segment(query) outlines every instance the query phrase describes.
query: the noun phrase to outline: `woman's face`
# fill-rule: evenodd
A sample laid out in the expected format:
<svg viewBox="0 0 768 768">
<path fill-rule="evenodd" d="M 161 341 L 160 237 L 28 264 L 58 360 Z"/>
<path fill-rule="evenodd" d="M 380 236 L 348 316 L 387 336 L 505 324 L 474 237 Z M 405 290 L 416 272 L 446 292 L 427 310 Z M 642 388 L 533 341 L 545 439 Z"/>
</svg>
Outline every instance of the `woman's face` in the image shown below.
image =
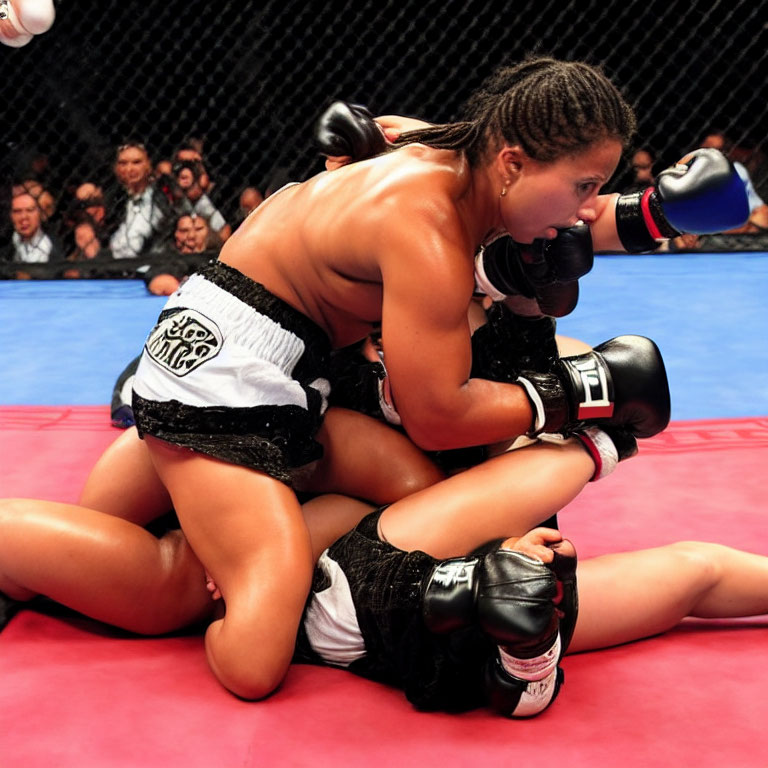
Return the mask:
<svg viewBox="0 0 768 768">
<path fill-rule="evenodd" d="M 505 227 L 514 240 L 521 243 L 528 243 L 537 238 L 553 239 L 556 235 L 556 230 L 574 225 L 580 220 L 589 223 L 594 220 L 596 200 L 599 190 L 613 175 L 621 156 L 622 146 L 618 140 L 605 139 L 576 155 L 565 156 L 554 162 L 542 163 L 523 155 L 509 175 L 514 180 L 505 196 L 501 198 L 501 212 Z"/>
<path fill-rule="evenodd" d="M 209 232 L 208 226 L 205 220 L 198 216 L 183 216 L 178 219 L 175 234 L 175 240 L 177 249 L 182 253 L 199 253 L 205 250 L 206 242 Z"/>
</svg>

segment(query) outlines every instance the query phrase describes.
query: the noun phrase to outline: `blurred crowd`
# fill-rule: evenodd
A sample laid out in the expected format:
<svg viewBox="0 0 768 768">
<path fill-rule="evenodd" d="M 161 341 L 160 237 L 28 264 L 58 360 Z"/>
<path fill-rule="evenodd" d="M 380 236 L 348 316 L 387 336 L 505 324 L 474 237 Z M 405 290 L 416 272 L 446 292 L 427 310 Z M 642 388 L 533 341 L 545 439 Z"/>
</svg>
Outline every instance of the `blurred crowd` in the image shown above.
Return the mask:
<svg viewBox="0 0 768 768">
<path fill-rule="evenodd" d="M 122 261 L 140 276 L 147 278 L 150 291 L 166 293 L 173 290 L 174 281 L 166 277 L 155 285 L 149 286 L 159 267 L 177 281 L 200 261 L 184 257 L 196 254 L 215 255 L 237 225 L 264 200 L 264 193 L 250 185 L 240 189 L 237 209 L 224 213 L 218 202 L 216 186 L 206 167 L 201 139 L 192 138 L 179 145 L 171 157 L 153 164 L 148 148 L 139 141 L 127 141 L 116 148 L 110 183 L 105 185 L 87 177 L 56 191 L 50 179 L 47 156 L 38 154 L 33 156 L 4 190 L 8 213 L 0 230 L 0 262 L 19 265 L 10 276 L 21 278 L 29 276 L 26 265 L 47 264 L 58 267 L 55 276 L 71 278 L 92 276 L 94 264 Z"/>
<path fill-rule="evenodd" d="M 119 263 L 125 265 L 122 275 L 144 278 L 150 292 L 166 295 L 174 291 L 181 280 L 207 258 L 213 258 L 239 223 L 263 202 L 264 198 L 288 180 L 278 172 L 263 192 L 254 186 L 243 186 L 238 193 L 237 206 L 223 211 L 218 199 L 218 190 L 205 162 L 203 140 L 191 137 L 176 148 L 171 157 L 153 163 L 147 147 L 139 141 L 127 141 L 116 148 L 108 185 L 88 177 L 57 190 L 51 182 L 46 155 L 31 156 L 4 191 L 8 211 L 0 226 L 0 265 L 6 264 L 5 277 L 30 278 L 29 264 L 49 264 L 53 269 L 50 276 L 68 278 L 106 276 L 93 267 Z M 729 234 L 768 234 L 768 207 L 755 189 L 747 163 L 755 157 L 734 146 L 724 133 L 712 132 L 703 137 L 699 146 L 718 148 L 730 157 L 748 190 L 751 211 L 748 223 Z M 614 181 L 613 190 L 623 192 L 643 189 L 651 184 L 660 169 L 652 147 L 638 147 L 630 156 L 627 175 Z M 695 250 L 701 246 L 696 235 L 684 235 L 663 246 L 670 250 Z"/>
</svg>

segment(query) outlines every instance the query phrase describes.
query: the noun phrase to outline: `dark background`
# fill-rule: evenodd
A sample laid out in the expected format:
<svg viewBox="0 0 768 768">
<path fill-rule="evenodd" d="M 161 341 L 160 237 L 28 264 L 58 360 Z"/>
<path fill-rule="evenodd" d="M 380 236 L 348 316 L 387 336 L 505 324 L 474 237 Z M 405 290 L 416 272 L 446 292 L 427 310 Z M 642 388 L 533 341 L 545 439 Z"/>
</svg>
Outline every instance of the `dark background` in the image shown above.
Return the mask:
<svg viewBox="0 0 768 768">
<path fill-rule="evenodd" d="M 676 159 L 712 128 L 724 130 L 744 148 L 758 188 L 768 193 L 761 157 L 765 146 L 768 19 L 765 3 L 748 0 L 700 2 L 613 0 L 577 2 L 526 1 L 495 3 L 472 0 L 409 0 L 327 4 L 318 2 L 217 2 L 194 0 L 76 2 L 61 0 L 53 28 L 20 50 L 0 46 L 3 108 L 0 112 L 1 171 L 5 182 L 25 172 L 34 154 L 48 155 L 50 189 L 57 197 L 82 181 L 111 182 L 115 147 L 128 137 L 144 141 L 155 161 L 168 156 L 186 135 L 203 136 L 207 163 L 216 186 L 212 197 L 226 211 L 233 212 L 240 189 L 249 184 L 264 188 L 277 171 L 299 181 L 322 167 L 310 141 L 317 114 L 336 97 L 365 103 L 376 113 L 414 114 L 436 122 L 455 119 L 471 90 L 500 63 L 512 63 L 533 52 L 600 64 L 638 110 L 638 144 L 650 144 L 661 156 L 660 167 Z"/>
</svg>

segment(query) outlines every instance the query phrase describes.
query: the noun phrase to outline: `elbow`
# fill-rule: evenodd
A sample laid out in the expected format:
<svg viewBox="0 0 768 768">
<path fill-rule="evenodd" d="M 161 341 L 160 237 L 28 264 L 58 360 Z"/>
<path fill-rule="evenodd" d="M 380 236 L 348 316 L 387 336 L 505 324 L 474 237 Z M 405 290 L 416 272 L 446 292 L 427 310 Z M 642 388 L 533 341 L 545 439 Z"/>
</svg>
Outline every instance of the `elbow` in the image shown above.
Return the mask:
<svg viewBox="0 0 768 768">
<path fill-rule="evenodd" d="M 437 418 L 433 415 L 425 419 L 423 415 L 419 418 L 403 419 L 403 426 L 412 442 L 423 451 L 436 451 L 447 450 L 461 446 L 462 442 L 454 427 L 457 422 L 455 418 L 447 417 L 443 419 Z"/>
</svg>

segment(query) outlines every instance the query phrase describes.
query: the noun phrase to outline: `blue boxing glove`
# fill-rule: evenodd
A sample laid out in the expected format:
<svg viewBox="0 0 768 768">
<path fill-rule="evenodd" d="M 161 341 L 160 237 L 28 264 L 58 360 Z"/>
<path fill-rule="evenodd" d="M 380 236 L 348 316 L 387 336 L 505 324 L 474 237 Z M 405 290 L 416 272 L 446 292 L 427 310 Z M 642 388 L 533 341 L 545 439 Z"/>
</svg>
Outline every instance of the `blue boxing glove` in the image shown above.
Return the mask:
<svg viewBox="0 0 768 768">
<path fill-rule="evenodd" d="M 685 161 L 663 171 L 657 176 L 656 185 L 643 191 L 621 195 L 618 199 L 616 209 L 616 224 L 619 237 L 626 251 L 631 254 L 654 250 L 662 240 L 678 236 L 683 233 L 710 234 L 737 228 L 746 222 L 750 213 L 746 188 L 733 165 L 719 150 L 704 147 L 689 154 Z"/>
</svg>

